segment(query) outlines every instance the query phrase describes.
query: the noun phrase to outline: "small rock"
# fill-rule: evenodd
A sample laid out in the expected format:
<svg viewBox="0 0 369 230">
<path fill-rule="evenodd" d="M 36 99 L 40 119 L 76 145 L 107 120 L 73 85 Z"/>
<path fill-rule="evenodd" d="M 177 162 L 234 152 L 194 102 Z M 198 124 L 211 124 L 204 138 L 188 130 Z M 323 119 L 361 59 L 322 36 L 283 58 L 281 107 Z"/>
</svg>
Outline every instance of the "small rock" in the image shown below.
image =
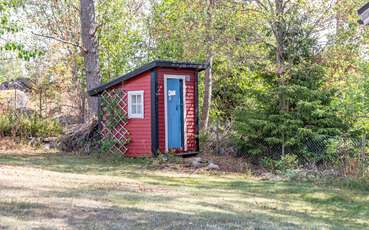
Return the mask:
<svg viewBox="0 0 369 230">
<path fill-rule="evenodd" d="M 261 180 L 277 181 L 281 181 L 283 178 L 280 176 L 272 173 L 266 172 L 268 173 L 264 173 L 261 178 Z"/>
<path fill-rule="evenodd" d="M 42 141 L 45 143 L 56 142 L 57 142 L 58 138 L 56 137 L 46 137 L 45 139 L 44 137 Z"/>
<path fill-rule="evenodd" d="M 202 165 L 200 162 L 196 161 L 192 161 L 191 163 L 191 167 L 195 168 L 199 168 L 203 166 Z"/>
<path fill-rule="evenodd" d="M 220 148 L 218 154 L 221 155 L 225 155 L 226 151 L 224 148 Z"/>
<path fill-rule="evenodd" d="M 30 145 L 34 147 L 40 145 L 42 141 L 41 142 L 41 138 L 32 137 L 29 142 L 29 146 Z"/>
<path fill-rule="evenodd" d="M 339 175 L 339 172 L 337 170 L 331 169 L 327 169 L 329 170 L 325 170 L 320 173 L 325 177 L 335 177 Z"/>
<path fill-rule="evenodd" d="M 49 143 L 45 144 L 44 145 L 44 149 L 49 150 L 51 147 Z"/>
<path fill-rule="evenodd" d="M 237 149 L 236 148 L 232 146 L 233 147 L 229 147 L 228 150 L 228 154 L 232 154 L 232 155 L 237 153 Z"/>
<path fill-rule="evenodd" d="M 202 160 L 202 158 L 200 157 L 194 157 L 191 159 L 193 163 L 194 161 L 198 162 L 201 162 Z"/>
<path fill-rule="evenodd" d="M 210 170 L 218 170 L 221 168 L 219 166 L 213 163 L 209 163 L 208 167 L 206 167 Z"/>
<path fill-rule="evenodd" d="M 49 146 L 45 148 L 47 149 L 56 148 L 58 147 L 58 138 L 56 137 L 48 137 L 46 138 L 45 138 L 41 141 L 46 145 L 44 146 L 48 145 Z"/>
</svg>

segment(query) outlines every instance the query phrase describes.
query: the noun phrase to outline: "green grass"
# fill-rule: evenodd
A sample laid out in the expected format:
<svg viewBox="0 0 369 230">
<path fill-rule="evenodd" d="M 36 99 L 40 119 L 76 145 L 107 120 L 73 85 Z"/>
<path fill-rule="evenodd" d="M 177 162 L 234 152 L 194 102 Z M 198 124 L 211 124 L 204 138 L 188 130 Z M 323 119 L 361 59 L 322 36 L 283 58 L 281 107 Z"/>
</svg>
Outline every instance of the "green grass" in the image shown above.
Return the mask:
<svg viewBox="0 0 369 230">
<path fill-rule="evenodd" d="M 4 228 L 89 229 L 369 229 L 369 191 L 362 189 L 349 189 L 345 186 L 284 181 L 264 181 L 241 175 L 219 173 L 215 174 L 191 174 L 172 171 L 157 170 L 148 159 L 129 159 L 113 162 L 101 160 L 94 157 L 59 154 L 41 154 L 36 156 L 9 154 L 0 156 L 0 229 Z"/>
</svg>

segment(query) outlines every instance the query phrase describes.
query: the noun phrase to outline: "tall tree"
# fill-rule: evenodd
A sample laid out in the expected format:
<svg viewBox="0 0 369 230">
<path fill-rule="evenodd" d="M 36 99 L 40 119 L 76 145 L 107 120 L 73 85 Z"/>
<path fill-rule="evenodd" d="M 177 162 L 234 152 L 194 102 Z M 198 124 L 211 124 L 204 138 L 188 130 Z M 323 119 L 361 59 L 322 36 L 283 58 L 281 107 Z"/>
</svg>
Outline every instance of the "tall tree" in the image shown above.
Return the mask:
<svg viewBox="0 0 369 230">
<path fill-rule="evenodd" d="M 266 24 L 261 26 L 262 29 L 267 32 L 263 42 L 267 47 L 272 47 L 270 55 L 272 55 L 271 64 L 267 67 L 274 72 L 274 77 L 278 85 L 278 107 L 281 113 L 289 113 L 291 109 L 288 99 L 287 90 L 289 86 L 291 78 L 291 72 L 295 65 L 294 55 L 298 56 L 298 54 L 293 54 L 290 49 L 291 49 L 291 39 L 296 39 L 298 36 L 291 36 L 291 29 L 296 29 L 294 24 L 297 19 L 304 23 L 305 29 L 304 33 L 306 34 L 304 39 L 316 38 L 315 33 L 328 28 L 324 28 L 329 18 L 326 13 L 331 9 L 332 5 L 324 1 L 320 3 L 307 1 L 269 0 L 257 0 L 253 1 L 243 1 L 250 5 L 249 10 L 257 12 L 257 16 L 260 18 L 260 22 Z M 281 132 L 282 150 L 282 154 L 284 154 L 286 145 L 288 142 L 288 138 L 284 132 Z M 314 15 L 314 11 L 320 12 L 321 16 Z M 301 47 L 292 47 L 292 48 L 297 50 Z M 316 45 L 315 50 L 320 49 Z M 299 46 L 304 44 L 295 44 Z"/>
<path fill-rule="evenodd" d="M 341 117 L 350 124 L 351 133 L 369 132 L 369 123 L 368 110 L 369 106 L 368 97 L 368 62 L 366 56 L 363 52 L 368 46 L 369 30 L 357 23 L 357 9 L 361 7 L 363 2 L 359 0 L 352 0 L 350 1 L 336 1 L 333 9 L 336 23 L 334 33 L 330 35 L 328 39 L 330 42 L 324 51 L 322 58 L 322 62 L 327 68 L 328 81 L 325 87 L 335 89 L 337 92 L 334 104 L 337 108 Z"/>
<path fill-rule="evenodd" d="M 144 32 L 147 13 L 145 9 L 147 1 L 143 0 L 99 0 L 96 5 L 97 17 L 96 19 L 99 26 L 98 34 L 99 48 L 100 72 L 101 70 L 102 81 L 108 81 L 136 67 L 144 62 L 147 62 L 147 52 L 145 48 L 145 36 Z"/>
<path fill-rule="evenodd" d="M 201 129 L 206 132 L 208 127 L 209 119 L 209 114 L 212 98 L 213 73 L 213 67 L 214 51 L 213 46 L 214 36 L 212 26 L 213 28 L 213 14 L 214 0 L 207 0 L 206 11 L 205 35 L 206 39 L 206 63 L 208 66 L 205 73 L 204 91 L 204 95 L 201 116 Z"/>
<path fill-rule="evenodd" d="M 148 26 L 150 42 L 149 50 L 150 58 L 170 59 L 179 60 L 187 60 L 197 62 L 201 62 L 205 61 L 209 66 L 204 76 L 200 74 L 199 97 L 199 102 L 201 106 L 201 123 L 202 127 L 206 128 L 210 120 L 220 115 L 228 117 L 229 113 L 218 112 L 216 108 L 220 108 L 226 104 L 218 85 L 231 84 L 230 82 L 221 80 L 232 76 L 236 76 L 235 69 L 247 68 L 249 62 L 256 60 L 262 60 L 261 51 L 255 53 L 255 41 L 248 39 L 250 31 L 254 30 L 253 24 L 256 19 L 254 15 L 248 15 L 243 13 L 246 6 L 225 0 L 185 0 L 181 1 L 163 0 L 154 4 L 152 12 L 152 17 Z M 233 85 L 228 85 L 231 90 Z M 213 94 L 215 89 L 216 95 Z"/>
<path fill-rule="evenodd" d="M 36 39 L 43 41 L 47 47 L 48 52 L 58 53 L 57 57 L 54 56 L 66 69 L 68 73 L 70 73 L 74 84 L 66 86 L 64 92 L 68 92 L 74 99 L 73 109 L 77 111 L 80 122 L 84 122 L 86 119 L 86 88 L 85 90 L 86 80 L 83 71 L 83 48 L 81 44 L 80 27 L 80 16 L 79 7 L 75 4 L 79 2 L 75 0 L 55 1 L 44 1 L 28 0 L 25 9 L 28 21 L 37 29 L 32 31 L 32 33 Z M 66 83 L 70 83 L 68 78 L 69 74 L 64 75 L 64 77 L 60 76 Z"/>
<path fill-rule="evenodd" d="M 346 128 L 331 106 L 334 92 L 324 87 L 326 80 L 326 73 L 324 68 L 319 62 L 320 58 L 319 54 L 320 48 L 318 39 L 313 32 L 318 26 L 304 4 L 297 2 L 277 0 L 273 1 L 257 1 L 257 11 L 261 13 L 260 18 L 264 18 L 267 22 L 264 28 L 267 32 L 263 40 L 264 45 L 269 52 L 270 64 L 258 68 L 259 77 L 263 82 L 264 87 L 256 90 L 251 87 L 257 106 L 253 108 L 243 108 L 237 117 L 237 127 L 242 139 L 241 144 L 246 152 L 257 155 L 272 154 L 277 157 L 287 153 L 300 154 L 301 159 L 314 158 L 314 160 L 322 160 L 325 156 L 320 154 L 310 146 L 304 145 L 307 139 L 321 143 L 328 138 L 336 135 Z M 270 45 L 267 41 L 273 41 Z"/>
<path fill-rule="evenodd" d="M 84 49 L 84 62 L 86 75 L 87 85 L 88 90 L 98 86 L 100 84 L 101 78 L 100 73 L 99 58 L 97 40 L 97 25 L 95 19 L 95 8 L 93 0 L 80 0 L 80 13 L 81 29 L 81 33 L 82 41 Z M 97 116 L 98 110 L 98 97 L 88 97 L 89 112 L 91 117 Z"/>
</svg>

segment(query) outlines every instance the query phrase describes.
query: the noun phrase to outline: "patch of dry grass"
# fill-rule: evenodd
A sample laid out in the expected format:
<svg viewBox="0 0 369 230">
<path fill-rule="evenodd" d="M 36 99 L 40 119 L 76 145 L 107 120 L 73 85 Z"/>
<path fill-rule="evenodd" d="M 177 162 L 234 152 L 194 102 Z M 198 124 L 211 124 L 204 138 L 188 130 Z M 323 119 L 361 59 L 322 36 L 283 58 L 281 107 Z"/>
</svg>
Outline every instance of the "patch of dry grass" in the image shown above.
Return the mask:
<svg viewBox="0 0 369 230">
<path fill-rule="evenodd" d="M 369 228 L 369 192 L 349 190 L 331 186 L 318 186 L 307 183 L 278 182 L 264 181 L 239 175 L 219 173 L 215 175 L 201 174 L 193 174 L 182 172 L 154 170 L 144 166 L 148 163 L 143 159 L 112 163 L 100 161 L 90 157 L 60 154 L 14 155 L 0 155 L 0 228 L 21 229 L 37 228 L 56 229 L 302 229 L 362 229 Z"/>
<path fill-rule="evenodd" d="M 0 154 L 4 155 L 7 154 L 7 155 L 12 154 L 22 154 L 26 153 L 31 154 L 38 154 L 41 152 L 36 149 L 26 144 L 21 143 L 17 143 L 12 139 L 14 138 L 6 137 L 1 137 L 0 135 Z"/>
</svg>

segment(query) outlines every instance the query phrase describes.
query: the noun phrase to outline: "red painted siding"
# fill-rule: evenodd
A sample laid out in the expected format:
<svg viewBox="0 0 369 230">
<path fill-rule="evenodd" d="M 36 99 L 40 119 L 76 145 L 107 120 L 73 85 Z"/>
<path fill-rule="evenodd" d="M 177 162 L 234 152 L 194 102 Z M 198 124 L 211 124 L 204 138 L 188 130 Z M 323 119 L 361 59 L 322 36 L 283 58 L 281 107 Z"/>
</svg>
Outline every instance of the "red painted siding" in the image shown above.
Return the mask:
<svg viewBox="0 0 369 230">
<path fill-rule="evenodd" d="M 196 151 L 196 128 L 195 99 L 195 83 L 196 71 L 192 70 L 180 69 L 158 68 L 158 119 L 159 123 L 158 127 L 159 143 L 159 148 L 161 152 L 165 152 L 165 117 L 164 84 L 164 74 L 179 75 L 187 75 L 191 77 L 185 81 L 185 93 L 186 91 L 185 97 L 186 115 L 185 113 L 186 127 L 186 138 L 187 152 L 192 151 Z"/>
<path fill-rule="evenodd" d="M 197 75 L 195 70 L 183 69 L 161 68 L 157 68 L 158 76 L 158 136 L 159 148 L 160 152 L 165 152 L 165 112 L 164 89 L 164 74 L 175 75 L 181 75 L 190 76 L 185 81 L 185 108 L 186 112 L 185 117 L 186 125 L 185 129 L 186 135 L 186 152 L 197 151 L 196 135 L 197 131 L 196 122 L 195 101 L 196 79 Z M 128 120 L 127 128 L 130 135 L 130 142 L 127 147 L 128 147 L 127 156 L 151 156 L 151 114 L 152 110 L 151 105 L 151 72 L 149 71 L 140 75 L 123 82 L 123 83 L 111 88 L 121 87 L 126 91 L 144 90 L 144 119 L 133 118 Z"/>
<path fill-rule="evenodd" d="M 129 91 L 144 90 L 144 118 L 142 119 L 132 118 L 128 120 L 127 128 L 130 134 L 130 143 L 127 145 L 128 149 L 127 156 L 151 156 L 151 93 L 151 81 L 150 72 L 145 72 L 145 73 L 123 82 L 123 90 Z"/>
</svg>

